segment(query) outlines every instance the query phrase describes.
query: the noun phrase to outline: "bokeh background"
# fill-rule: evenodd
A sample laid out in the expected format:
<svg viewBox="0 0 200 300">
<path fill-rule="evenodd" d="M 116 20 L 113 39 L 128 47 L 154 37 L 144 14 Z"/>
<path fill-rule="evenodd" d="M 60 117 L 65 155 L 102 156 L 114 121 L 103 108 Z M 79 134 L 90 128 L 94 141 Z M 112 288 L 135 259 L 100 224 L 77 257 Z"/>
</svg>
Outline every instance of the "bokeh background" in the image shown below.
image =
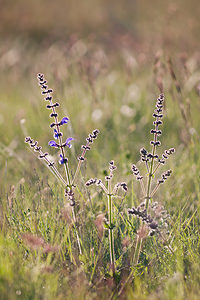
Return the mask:
<svg viewBox="0 0 200 300">
<path fill-rule="evenodd" d="M 121 1 L 89 0 L 84 1 L 62 0 L 54 1 L 42 0 L 29 1 L 21 0 L 17 1 L 11 0 L 4 1 L 0 0 L 0 33 L 2 39 L 10 38 L 14 40 L 21 38 L 26 40 L 29 39 L 37 43 L 49 43 L 59 40 L 67 41 L 72 37 L 85 38 L 100 41 L 106 45 L 114 48 L 125 43 L 130 43 L 135 48 L 139 45 L 146 46 L 146 52 L 150 49 L 157 49 L 162 46 L 167 52 L 170 48 L 183 51 L 194 50 L 194 47 L 199 47 L 199 16 L 200 8 L 197 0 L 186 1 L 182 0 L 170 1 L 161 1 L 157 0 L 149 1 L 125 0 Z"/>
</svg>

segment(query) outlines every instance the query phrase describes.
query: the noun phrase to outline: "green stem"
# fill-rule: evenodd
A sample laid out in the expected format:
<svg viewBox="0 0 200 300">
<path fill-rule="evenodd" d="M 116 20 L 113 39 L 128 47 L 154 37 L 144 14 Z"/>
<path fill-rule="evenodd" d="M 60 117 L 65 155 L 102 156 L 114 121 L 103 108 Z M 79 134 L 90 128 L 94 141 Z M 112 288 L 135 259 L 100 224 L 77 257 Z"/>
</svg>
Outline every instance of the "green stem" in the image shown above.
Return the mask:
<svg viewBox="0 0 200 300">
<path fill-rule="evenodd" d="M 113 234 L 112 213 L 112 201 L 111 188 L 111 184 L 109 180 L 108 185 L 108 209 L 109 227 L 109 239 L 110 255 L 110 259 L 111 267 L 114 277 L 115 271 L 115 264 L 114 247 L 114 238 Z"/>
<path fill-rule="evenodd" d="M 154 158 L 154 156 L 156 152 L 156 145 L 154 144 L 152 150 L 152 156 L 149 172 L 148 176 L 149 176 L 148 180 L 147 189 L 146 198 L 145 196 L 146 201 L 145 205 L 147 212 L 148 213 L 150 198 L 151 185 L 153 174 Z M 155 132 L 154 137 L 154 143 L 156 143 L 157 141 L 157 135 Z M 158 130 L 158 126 L 155 126 L 155 130 L 157 131 Z"/>
<path fill-rule="evenodd" d="M 153 163 L 154 159 L 152 158 L 151 164 L 150 166 L 150 170 L 148 176 L 149 176 L 148 179 L 147 191 L 145 199 L 146 201 L 145 206 L 148 213 L 150 199 L 150 195 L 151 185 L 152 177 Z"/>
<path fill-rule="evenodd" d="M 139 257 L 141 249 L 142 242 L 142 238 L 140 238 L 137 236 L 136 246 L 134 254 L 133 263 L 133 265 L 137 265 L 139 260 Z"/>
<path fill-rule="evenodd" d="M 133 266 L 136 266 L 138 264 L 140 252 L 141 251 L 142 241 L 143 239 L 138 237 L 137 235 L 137 237 L 136 246 L 134 256 L 133 262 Z M 133 268 L 125 282 L 123 284 L 118 293 L 118 296 L 120 296 L 129 282 L 130 282 L 133 277 L 134 271 L 135 273 L 135 268 Z"/>
</svg>

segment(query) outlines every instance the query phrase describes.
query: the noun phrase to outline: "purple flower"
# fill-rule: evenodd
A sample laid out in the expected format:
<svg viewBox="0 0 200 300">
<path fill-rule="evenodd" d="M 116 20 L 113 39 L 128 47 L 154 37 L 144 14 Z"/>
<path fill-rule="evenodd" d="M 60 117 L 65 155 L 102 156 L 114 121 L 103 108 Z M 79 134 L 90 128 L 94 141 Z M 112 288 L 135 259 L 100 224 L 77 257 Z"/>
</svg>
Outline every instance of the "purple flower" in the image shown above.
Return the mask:
<svg viewBox="0 0 200 300">
<path fill-rule="evenodd" d="M 66 157 L 65 159 L 61 153 L 60 156 L 59 164 L 62 164 L 60 165 L 67 163 L 67 161 L 68 161 Z"/>
<path fill-rule="evenodd" d="M 66 139 L 65 146 L 69 147 L 70 149 L 72 146 L 72 144 L 71 146 L 70 141 L 75 140 L 71 137 L 70 137 Z"/>
<path fill-rule="evenodd" d="M 60 125 L 67 124 L 69 120 L 69 118 L 67 117 L 65 117 L 61 120 Z"/>
<path fill-rule="evenodd" d="M 48 144 L 52 147 L 58 147 L 58 144 L 53 140 L 51 140 L 51 142 L 50 140 Z"/>
<path fill-rule="evenodd" d="M 71 137 L 70 137 L 66 139 L 65 143 L 64 143 L 61 145 L 57 144 L 54 140 L 49 141 L 49 143 L 48 144 L 52 147 L 57 147 L 55 148 L 64 147 L 66 146 L 70 148 L 73 146 L 69 143 L 74 139 Z"/>
<path fill-rule="evenodd" d="M 55 132 L 54 137 L 56 139 L 60 138 L 58 137 L 61 136 L 61 132 L 60 134 L 55 128 L 54 130 L 54 134 Z"/>
</svg>

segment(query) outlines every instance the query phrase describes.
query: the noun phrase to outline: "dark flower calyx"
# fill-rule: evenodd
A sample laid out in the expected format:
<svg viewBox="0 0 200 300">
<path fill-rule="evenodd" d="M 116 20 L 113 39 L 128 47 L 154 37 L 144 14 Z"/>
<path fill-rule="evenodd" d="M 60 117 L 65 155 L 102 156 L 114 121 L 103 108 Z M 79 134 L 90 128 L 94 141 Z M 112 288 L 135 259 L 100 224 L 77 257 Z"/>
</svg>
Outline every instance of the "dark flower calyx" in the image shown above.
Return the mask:
<svg viewBox="0 0 200 300">
<path fill-rule="evenodd" d="M 162 174 L 161 179 L 159 179 L 157 183 L 160 184 L 164 183 L 165 180 L 167 180 L 167 178 L 171 175 L 172 171 L 173 170 L 170 170 L 166 171 L 166 172 Z"/>
<path fill-rule="evenodd" d="M 42 91 L 42 93 L 43 95 L 51 93 L 53 93 L 53 90 L 51 89 L 47 89 L 49 90 Z"/>
<path fill-rule="evenodd" d="M 48 83 L 47 82 L 47 80 L 44 80 L 39 83 L 41 85 Z"/>
<path fill-rule="evenodd" d="M 162 125 L 162 121 L 161 120 L 157 120 L 152 123 L 157 126 Z"/>
<path fill-rule="evenodd" d="M 25 143 L 29 143 L 31 139 L 29 136 L 27 137 L 25 137 Z"/>
<path fill-rule="evenodd" d="M 102 182 L 102 180 L 101 179 L 97 179 L 96 182 L 96 184 L 97 186 L 101 184 Z"/>
<path fill-rule="evenodd" d="M 147 150 L 144 148 L 143 147 L 140 151 L 141 154 L 145 156 L 148 154 Z"/>
<path fill-rule="evenodd" d="M 53 117 L 55 118 L 59 115 L 57 113 L 52 113 L 51 112 L 50 117 Z"/>
<path fill-rule="evenodd" d="M 45 157 L 49 154 L 47 153 L 47 152 L 40 155 L 39 156 L 40 159 L 46 158 Z"/>
<path fill-rule="evenodd" d="M 41 150 L 43 148 L 40 146 L 35 146 L 34 149 L 35 152 L 37 152 Z"/>
<path fill-rule="evenodd" d="M 49 167 L 53 167 L 54 166 L 54 162 L 50 162 L 48 165 Z"/>
<path fill-rule="evenodd" d="M 121 187 L 126 193 L 128 190 L 128 188 L 126 183 L 124 182 L 121 183 Z"/>
<path fill-rule="evenodd" d="M 156 146 L 160 146 L 161 144 L 161 142 L 159 141 L 150 141 L 150 144 Z"/>
<path fill-rule="evenodd" d="M 158 159 L 158 162 L 161 164 L 165 164 L 165 160 L 163 159 Z"/>
<path fill-rule="evenodd" d="M 152 116 L 156 118 L 162 118 L 163 116 L 163 114 L 152 113 L 154 114 Z"/>
<path fill-rule="evenodd" d="M 52 100 L 52 96 L 48 96 L 44 99 L 47 101 L 51 101 Z"/>
<path fill-rule="evenodd" d="M 29 146 L 33 148 L 36 146 L 37 146 L 38 142 L 36 141 Z"/>
<path fill-rule="evenodd" d="M 84 161 L 86 159 L 82 156 L 79 156 L 77 159 L 80 161 Z"/>
<path fill-rule="evenodd" d="M 150 153 L 146 156 L 151 159 L 153 158 L 157 159 L 158 157 L 158 155 L 156 154 L 154 155 Z"/>
<path fill-rule="evenodd" d="M 93 139 L 89 137 L 87 137 L 86 140 L 88 143 L 93 143 Z"/>
<path fill-rule="evenodd" d="M 50 104 L 46 106 L 47 109 L 51 109 L 55 107 L 58 107 L 59 105 L 59 103 L 57 102 L 51 105 Z"/>
<path fill-rule="evenodd" d="M 169 150 L 165 150 L 165 153 L 168 155 L 172 155 L 170 154 L 175 153 L 175 148 L 170 148 Z"/>
<path fill-rule="evenodd" d="M 96 183 L 97 181 L 96 177 L 95 179 L 92 178 L 88 180 L 85 184 L 87 186 L 89 186 Z"/>
<path fill-rule="evenodd" d="M 162 133 L 162 131 L 161 130 L 157 130 L 153 129 L 149 132 L 152 134 L 154 134 L 161 135 Z"/>
<path fill-rule="evenodd" d="M 108 168 L 110 169 L 108 170 L 113 171 L 117 169 L 117 167 L 113 165 Z"/>
<path fill-rule="evenodd" d="M 98 129 L 94 129 L 96 130 L 92 130 L 94 131 L 92 132 L 95 137 L 95 139 L 100 132 Z"/>
<path fill-rule="evenodd" d="M 80 147 L 84 150 L 88 151 L 92 148 L 91 147 L 84 145 L 83 145 Z"/>
</svg>

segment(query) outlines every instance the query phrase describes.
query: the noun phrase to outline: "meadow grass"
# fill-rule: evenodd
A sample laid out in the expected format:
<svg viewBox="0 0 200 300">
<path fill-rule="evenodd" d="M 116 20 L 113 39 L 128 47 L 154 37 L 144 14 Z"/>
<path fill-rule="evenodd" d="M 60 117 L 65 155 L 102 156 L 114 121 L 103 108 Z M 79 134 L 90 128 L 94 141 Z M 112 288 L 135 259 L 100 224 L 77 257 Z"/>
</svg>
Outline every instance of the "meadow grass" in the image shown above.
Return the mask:
<svg viewBox="0 0 200 300">
<path fill-rule="evenodd" d="M 23 48 L 19 55 L 18 70 L 14 67 L 3 65 L 0 83 L 1 91 L 1 104 L 0 119 L 1 125 L 0 154 L 1 174 L 0 190 L 0 299 L 104 299 L 108 297 L 130 299 L 199 299 L 199 267 L 199 171 L 199 96 L 197 86 L 192 80 L 199 71 L 198 61 L 190 67 L 190 60 L 188 59 L 189 76 L 185 77 L 184 71 L 180 67 L 172 66 L 181 83 L 181 98 L 167 68 L 167 59 L 163 58 L 166 68 L 163 78 L 165 96 L 164 121 L 162 129 L 162 147 L 159 154 L 165 149 L 176 147 L 176 154 L 167 161 L 167 169 L 173 169 L 173 174 L 155 195 L 155 200 L 162 204 L 170 215 L 169 234 L 165 240 L 155 236 L 146 238 L 140 253 L 138 263 L 133 265 L 138 220 L 128 215 L 128 208 L 139 206 L 141 196 L 139 185 L 132 176 L 131 163 L 140 161 L 139 150 L 144 147 L 150 150 L 149 142 L 152 125 L 152 113 L 159 92 L 153 71 L 153 63 L 144 67 L 139 65 L 131 69 L 119 59 L 121 52 L 114 60 L 105 54 L 106 58 L 102 55 L 96 75 L 92 75 L 92 87 L 88 77 L 87 69 L 82 68 L 84 61 L 84 54 L 70 64 L 68 58 L 63 54 L 62 59 L 56 60 L 56 55 L 62 50 L 55 48 L 38 50 L 23 57 Z M 70 217 L 70 211 L 66 204 L 62 187 L 49 171 L 29 150 L 24 143 L 25 136 L 29 135 L 33 137 L 58 161 L 60 155 L 48 148 L 48 142 L 52 137 L 48 114 L 37 84 L 36 75 L 41 70 L 48 79 L 49 84 L 54 90 L 54 96 L 60 103 L 59 113 L 60 117 L 69 116 L 70 124 L 65 129 L 66 136 L 74 136 L 73 148 L 68 152 L 70 164 L 76 165 L 81 146 L 85 141 L 85 137 L 96 127 L 102 132 L 88 153 L 76 185 L 76 201 L 77 227 L 80 237 L 83 255 L 79 254 L 74 227 Z M 126 181 L 129 189 L 124 199 L 113 199 L 113 211 L 116 275 L 114 281 L 110 267 L 110 260 L 108 231 L 103 226 L 103 219 L 106 215 L 107 207 L 107 199 L 100 189 L 87 189 L 85 182 L 90 178 L 104 178 L 107 174 L 106 166 L 113 159 L 118 168 L 115 174 L 116 182 Z M 124 282 L 131 271 L 133 276 L 119 296 L 116 288 L 120 281 Z M 184 119 L 180 106 L 180 100 L 186 113 L 187 120 Z M 157 172 L 161 174 L 165 171 L 161 169 Z M 188 129 L 186 121 L 191 125 Z"/>
</svg>

